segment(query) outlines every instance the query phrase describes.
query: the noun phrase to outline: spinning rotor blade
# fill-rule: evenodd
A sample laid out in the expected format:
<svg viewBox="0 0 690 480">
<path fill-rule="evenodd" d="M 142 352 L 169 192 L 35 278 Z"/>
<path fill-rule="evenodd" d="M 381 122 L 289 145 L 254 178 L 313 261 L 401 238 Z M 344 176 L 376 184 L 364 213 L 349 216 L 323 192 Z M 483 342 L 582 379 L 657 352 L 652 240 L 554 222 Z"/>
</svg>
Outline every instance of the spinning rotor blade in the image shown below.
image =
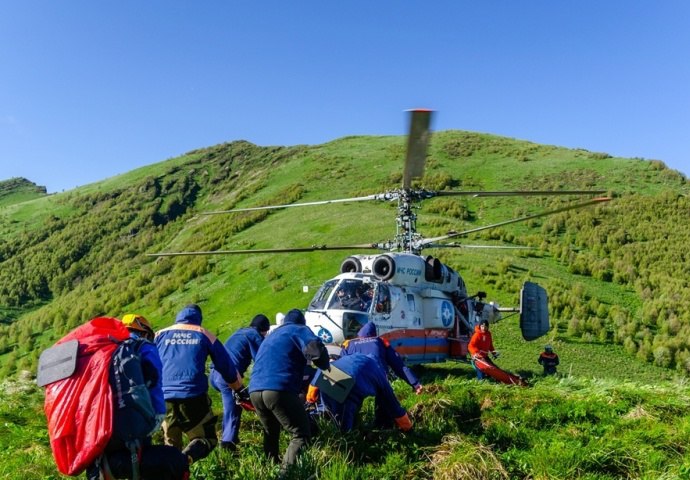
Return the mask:
<svg viewBox="0 0 690 480">
<path fill-rule="evenodd" d="M 409 189 L 413 178 L 422 178 L 424 171 L 428 143 L 431 132 L 429 131 L 432 111 L 428 110 L 419 109 L 417 110 L 411 110 L 410 128 L 408 136 L 407 150 L 403 178 L 403 189 Z"/>
<path fill-rule="evenodd" d="M 577 195 L 600 194 L 606 193 L 606 190 L 581 190 L 567 191 L 549 190 L 545 191 L 531 190 L 527 190 L 523 191 L 446 191 L 430 192 L 437 196 L 461 196 L 484 197 L 515 196 L 540 196 L 563 195 Z"/>
<path fill-rule="evenodd" d="M 382 194 L 375 194 L 362 197 L 358 197 L 320 201 L 288 204 L 280 205 L 264 206 L 224 210 L 204 212 L 200 212 L 199 215 L 212 215 L 262 210 L 281 209 L 291 207 L 296 207 L 322 205 L 336 203 L 356 202 L 360 201 L 381 200 L 392 200 L 397 198 L 396 193 L 384 193 Z"/>
<path fill-rule="evenodd" d="M 466 248 L 470 249 L 474 248 L 479 249 L 526 249 L 531 250 L 535 247 L 523 246 L 512 246 L 490 245 L 473 245 L 454 243 L 448 243 L 446 244 L 426 244 L 425 247 L 428 248 Z"/>
<path fill-rule="evenodd" d="M 228 250 L 202 251 L 176 252 L 167 252 L 153 253 L 145 254 L 148 256 L 159 257 L 182 256 L 217 255 L 251 254 L 272 253 L 314 252 L 312 251 L 342 250 L 373 250 L 378 248 L 373 244 L 361 244 L 359 245 L 328 246 L 326 245 L 313 245 L 309 247 L 287 248 L 266 249 Z"/>
<path fill-rule="evenodd" d="M 469 234 L 506 225 L 525 221 L 571 210 L 610 201 L 613 198 L 607 197 L 602 197 L 600 198 L 595 198 L 589 201 L 570 205 L 556 209 L 505 221 L 489 225 L 479 227 L 438 237 L 422 240 L 421 245 L 425 247 L 435 242 L 447 239 L 461 236 L 465 236 Z"/>
<path fill-rule="evenodd" d="M 484 197 L 511 196 L 537 196 L 602 194 L 607 192 L 603 190 L 561 191 L 432 191 L 422 190 L 420 191 L 411 191 L 412 195 L 421 199 L 430 198 L 437 196 L 461 196 Z M 278 205 L 274 205 L 223 210 L 203 212 L 199 212 L 199 215 L 213 215 L 285 208 L 322 205 L 376 200 L 385 201 L 397 200 L 401 194 L 397 191 L 391 191 L 383 193 L 366 196 L 338 199 Z"/>
</svg>

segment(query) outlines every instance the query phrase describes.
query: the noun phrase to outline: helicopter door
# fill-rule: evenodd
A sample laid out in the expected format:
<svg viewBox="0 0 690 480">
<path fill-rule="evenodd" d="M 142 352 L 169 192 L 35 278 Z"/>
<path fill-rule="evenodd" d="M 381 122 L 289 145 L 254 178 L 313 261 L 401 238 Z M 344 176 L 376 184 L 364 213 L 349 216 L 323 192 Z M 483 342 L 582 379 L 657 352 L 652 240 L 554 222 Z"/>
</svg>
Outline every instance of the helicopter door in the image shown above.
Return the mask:
<svg viewBox="0 0 690 480">
<path fill-rule="evenodd" d="M 388 285 L 381 283 L 377 284 L 372 296 L 372 301 L 369 310 L 369 314 L 372 321 L 376 324 L 379 335 L 390 331 L 391 327 L 390 323 L 391 315 L 391 308 L 390 291 Z"/>
<path fill-rule="evenodd" d="M 374 313 L 390 317 L 391 309 L 391 304 L 390 293 L 388 285 L 383 284 L 379 284 L 375 292 Z"/>
<path fill-rule="evenodd" d="M 449 345 L 449 354 L 450 358 L 458 360 L 467 360 L 468 346 L 472 329 L 466 316 L 468 312 L 467 302 L 463 301 L 460 306 L 454 305 L 455 314 L 453 327 L 448 337 Z"/>
</svg>

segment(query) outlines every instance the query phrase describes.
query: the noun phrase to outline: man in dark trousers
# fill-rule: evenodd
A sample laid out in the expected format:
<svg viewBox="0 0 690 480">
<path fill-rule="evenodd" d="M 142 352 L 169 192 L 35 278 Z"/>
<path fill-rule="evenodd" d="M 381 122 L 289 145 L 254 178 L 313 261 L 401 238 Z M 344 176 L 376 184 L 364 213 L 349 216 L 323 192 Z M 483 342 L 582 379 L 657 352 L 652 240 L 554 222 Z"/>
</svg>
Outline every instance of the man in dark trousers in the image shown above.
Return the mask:
<svg viewBox="0 0 690 480">
<path fill-rule="evenodd" d="M 269 330 L 271 324 L 264 314 L 258 314 L 252 320 L 249 326 L 238 330 L 227 339 L 224 345 L 239 374 L 243 377 L 251 362 L 256 356 L 260 346 Z M 221 374 L 212 367 L 210 379 L 212 386 L 221 393 L 224 414 L 222 425 L 221 448 L 229 450 L 236 450 L 239 440 L 242 407 L 236 403 L 234 392 L 223 379 Z"/>
<path fill-rule="evenodd" d="M 281 427 L 292 436 L 282 462 L 282 472 L 286 472 L 289 467 L 294 464 L 300 452 L 311 438 L 310 423 L 300 395 L 303 374 L 308 362 L 313 362 L 318 368 L 328 369 L 330 364 L 327 350 L 320 339 L 307 327 L 305 317 L 299 309 L 293 309 L 288 312 L 284 319 L 283 324 L 271 332 L 264 340 L 255 359 L 249 386 L 250 397 L 264 430 L 263 448 L 266 455 L 276 462 L 279 458 L 279 443 Z"/>
<path fill-rule="evenodd" d="M 553 375 L 557 373 L 557 367 L 559 364 L 559 359 L 558 355 L 554 352 L 551 345 L 546 345 L 544 351 L 540 355 L 538 359 L 538 363 L 543 366 L 543 371 L 544 375 Z"/>
<path fill-rule="evenodd" d="M 192 304 L 185 307 L 178 313 L 174 325 L 158 332 L 155 339 L 163 366 L 163 391 L 167 408 L 167 414 L 163 426 L 165 444 L 174 446 L 182 450 L 188 457 L 190 464 L 208 455 L 218 443 L 215 427 L 216 419 L 211 408 L 211 400 L 208 394 L 208 379 L 205 373 L 206 361 L 210 356 L 216 370 L 232 390 L 239 391 L 242 387 L 242 381 L 225 347 L 213 334 L 201 326 L 202 314 L 200 307 Z M 183 448 L 183 433 L 188 437 L 189 443 Z"/>
</svg>

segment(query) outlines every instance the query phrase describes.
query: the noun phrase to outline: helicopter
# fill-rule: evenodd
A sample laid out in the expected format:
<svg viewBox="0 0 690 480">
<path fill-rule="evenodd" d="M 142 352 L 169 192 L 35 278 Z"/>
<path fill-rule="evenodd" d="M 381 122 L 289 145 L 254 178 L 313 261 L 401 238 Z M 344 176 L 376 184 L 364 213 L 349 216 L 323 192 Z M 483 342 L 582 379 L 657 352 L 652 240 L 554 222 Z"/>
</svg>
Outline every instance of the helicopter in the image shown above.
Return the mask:
<svg viewBox="0 0 690 480">
<path fill-rule="evenodd" d="M 365 201 L 397 201 L 396 236 L 385 242 L 348 245 L 315 245 L 298 248 L 284 248 L 151 253 L 150 256 L 218 255 L 310 252 L 339 250 L 381 252 L 349 255 L 341 263 L 339 273 L 321 285 L 306 308 L 305 317 L 308 326 L 324 342 L 330 354 L 337 356 L 344 341 L 354 337 L 362 326 L 368 322 L 374 323 L 380 336 L 389 342 L 408 364 L 434 363 L 449 360 L 467 361 L 467 346 L 475 327 L 485 320 L 493 324 L 502 319 L 504 313 L 519 314 L 522 336 L 527 342 L 541 337 L 549 331 L 548 295 L 544 288 L 534 282 L 526 282 L 522 285 L 518 307 L 502 308 L 494 302 L 487 302 L 485 291 L 470 295 L 461 274 L 435 257 L 421 255 L 425 249 L 478 247 L 446 241 L 481 231 L 607 202 L 610 197 L 599 197 L 530 215 L 427 239 L 417 231 L 415 211 L 423 200 L 443 196 L 495 197 L 503 196 L 598 195 L 606 192 L 597 190 L 487 191 L 435 191 L 413 187 L 413 181 L 423 177 L 431 132 L 430 127 L 433 110 L 411 109 L 402 183 L 400 188 L 380 193 L 358 197 L 203 212 L 199 215 L 220 215 L 259 210 L 268 210 Z M 524 248 L 520 247 L 480 246 L 484 248 Z M 282 320 L 278 314 L 277 325 Z"/>
</svg>

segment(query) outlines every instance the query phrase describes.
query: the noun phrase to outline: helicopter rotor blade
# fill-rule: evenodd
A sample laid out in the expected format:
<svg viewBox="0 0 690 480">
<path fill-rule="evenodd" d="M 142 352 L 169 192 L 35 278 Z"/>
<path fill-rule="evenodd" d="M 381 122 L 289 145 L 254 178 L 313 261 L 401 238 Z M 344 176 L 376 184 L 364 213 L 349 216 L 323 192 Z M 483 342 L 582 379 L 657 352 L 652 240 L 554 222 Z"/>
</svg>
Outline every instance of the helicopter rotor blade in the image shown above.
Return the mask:
<svg viewBox="0 0 690 480">
<path fill-rule="evenodd" d="M 506 225 L 521 222 L 554 214 L 598 204 L 612 200 L 610 197 L 601 197 L 592 199 L 586 202 L 579 203 L 566 206 L 560 208 L 522 217 L 516 218 L 509 220 L 479 227 L 438 237 L 422 240 L 421 245 L 425 247 L 430 244 L 443 240 L 467 235 L 473 233 Z"/>
<path fill-rule="evenodd" d="M 515 196 L 536 196 L 577 195 L 600 194 L 605 194 L 606 190 L 574 190 L 570 191 L 548 190 L 521 190 L 519 191 L 444 191 L 430 192 L 437 196 L 461 196 L 484 197 Z"/>
<path fill-rule="evenodd" d="M 429 198 L 436 196 L 461 196 L 484 197 L 511 196 L 532 196 L 569 195 L 602 194 L 607 192 L 602 190 L 562 191 L 430 191 L 425 190 L 411 193 L 422 199 Z M 358 197 L 299 203 L 241 208 L 235 209 L 199 212 L 199 215 L 214 215 L 254 211 L 310 206 L 378 200 L 381 201 L 388 201 L 397 200 L 401 194 L 397 191 L 390 191 L 388 192 Z"/>
<path fill-rule="evenodd" d="M 455 243 L 439 244 L 433 243 L 435 244 L 426 244 L 424 248 L 456 248 L 479 249 L 524 249 L 531 250 L 535 249 L 534 247 L 524 246 L 483 245 L 475 245 Z"/>
<path fill-rule="evenodd" d="M 430 130 L 430 126 L 432 111 L 423 109 L 410 110 L 410 124 L 403 178 L 403 189 L 409 189 L 413 179 L 423 177 L 429 138 L 431 134 Z"/>
<path fill-rule="evenodd" d="M 264 249 L 228 250 L 173 252 L 148 253 L 147 256 L 158 257 L 187 256 L 218 255 L 253 254 L 272 253 L 284 253 L 307 252 L 321 251 L 344 250 L 373 250 L 379 248 L 374 244 L 361 244 L 359 245 L 345 245 L 339 246 L 313 245 L 309 247 L 284 248 Z"/>
<path fill-rule="evenodd" d="M 280 205 L 276 205 L 253 207 L 224 210 L 201 212 L 198 215 L 215 215 L 231 213 L 266 210 L 308 206 L 323 205 L 335 203 L 341 203 L 365 201 L 378 200 L 385 200 L 385 201 L 397 199 L 397 192 L 388 192 L 380 194 L 375 194 L 361 197 L 357 197 L 319 201 L 298 203 Z"/>
</svg>

